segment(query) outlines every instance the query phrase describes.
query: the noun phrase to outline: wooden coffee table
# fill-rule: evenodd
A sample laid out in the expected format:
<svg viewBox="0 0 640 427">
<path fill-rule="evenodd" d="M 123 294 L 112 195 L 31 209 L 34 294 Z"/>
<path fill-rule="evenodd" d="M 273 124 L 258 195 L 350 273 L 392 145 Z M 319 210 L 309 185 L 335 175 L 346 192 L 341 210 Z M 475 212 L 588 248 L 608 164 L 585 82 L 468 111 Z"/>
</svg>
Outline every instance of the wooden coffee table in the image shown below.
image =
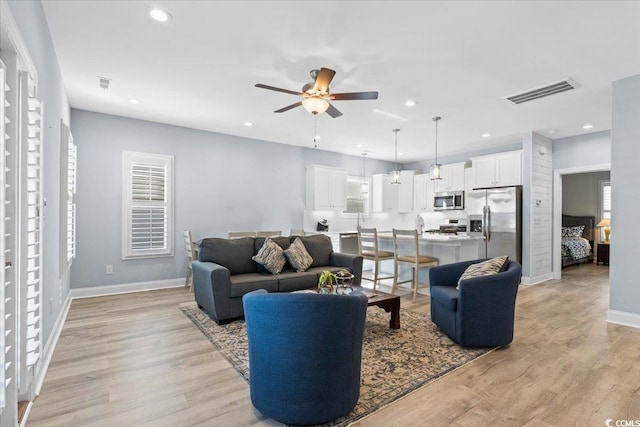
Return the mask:
<svg viewBox="0 0 640 427">
<path fill-rule="evenodd" d="M 381 308 L 390 313 L 390 318 L 389 327 L 393 329 L 400 329 L 400 296 L 390 294 L 377 290 L 373 290 L 359 286 L 353 286 L 353 291 L 359 291 L 368 296 L 368 306 L 376 306 Z"/>
</svg>

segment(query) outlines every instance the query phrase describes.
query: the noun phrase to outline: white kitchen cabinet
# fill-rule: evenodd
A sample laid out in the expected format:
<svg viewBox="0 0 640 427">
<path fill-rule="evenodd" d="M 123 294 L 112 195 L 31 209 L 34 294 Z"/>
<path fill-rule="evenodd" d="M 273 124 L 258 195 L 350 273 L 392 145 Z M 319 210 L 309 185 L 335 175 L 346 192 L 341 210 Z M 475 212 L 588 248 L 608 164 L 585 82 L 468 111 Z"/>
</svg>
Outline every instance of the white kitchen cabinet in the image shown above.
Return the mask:
<svg viewBox="0 0 640 427">
<path fill-rule="evenodd" d="M 438 192 L 464 191 L 465 183 L 465 162 L 446 164 L 442 166 L 441 172 L 442 180 L 435 180 L 435 191 Z"/>
<path fill-rule="evenodd" d="M 484 156 L 472 157 L 473 173 L 473 178 L 475 182 L 475 188 L 494 187 L 522 185 L 522 155 L 521 151 L 513 151 Z"/>
<path fill-rule="evenodd" d="M 421 212 L 433 212 L 433 205 L 434 185 L 435 181 L 431 180 L 431 174 L 420 174 L 414 176 L 414 212 L 420 213 Z"/>
<path fill-rule="evenodd" d="M 306 172 L 306 210 L 336 210 L 341 211 L 346 209 L 347 201 L 347 170 L 323 166 L 312 165 L 307 167 Z"/>
<path fill-rule="evenodd" d="M 414 177 L 416 174 L 416 170 L 402 170 L 400 173 L 400 180 L 401 184 L 397 185 L 397 211 L 400 213 L 408 213 L 413 211 L 414 199 Z"/>
<path fill-rule="evenodd" d="M 376 174 L 372 175 L 372 185 L 371 194 L 372 212 L 380 213 L 381 212 L 390 212 L 407 213 L 412 212 L 414 204 L 414 177 L 417 171 L 411 170 L 400 171 L 400 184 L 392 184 L 392 174 Z"/>
<path fill-rule="evenodd" d="M 372 187 L 371 191 L 372 201 L 372 212 L 380 213 L 383 212 L 392 212 L 397 210 L 398 202 L 396 186 L 401 184 L 391 184 L 392 175 L 386 174 L 374 174 L 372 177 Z"/>
</svg>

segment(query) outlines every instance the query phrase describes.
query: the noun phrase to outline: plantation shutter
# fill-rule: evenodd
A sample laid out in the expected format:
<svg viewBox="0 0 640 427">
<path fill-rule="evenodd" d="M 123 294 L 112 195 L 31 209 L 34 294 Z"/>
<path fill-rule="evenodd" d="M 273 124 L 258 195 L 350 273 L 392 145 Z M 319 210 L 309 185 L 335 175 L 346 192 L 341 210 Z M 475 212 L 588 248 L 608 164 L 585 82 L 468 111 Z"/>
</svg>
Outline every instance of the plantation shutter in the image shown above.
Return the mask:
<svg viewBox="0 0 640 427">
<path fill-rule="evenodd" d="M 605 183 L 602 187 L 602 219 L 606 218 L 611 219 L 611 187 L 609 183 Z"/>
<path fill-rule="evenodd" d="M 172 171 L 173 157 L 129 152 L 125 152 L 126 180 L 125 191 L 129 198 L 125 201 L 127 221 L 126 239 L 127 244 L 123 251 L 123 258 L 173 255 L 172 234 Z"/>
<path fill-rule="evenodd" d="M 20 253 L 19 272 L 20 294 L 20 334 L 19 349 L 20 365 L 18 381 L 20 394 L 25 395 L 34 390 L 30 385 L 34 378 L 36 366 L 40 358 L 41 340 L 41 221 L 42 199 L 41 165 L 43 105 L 36 97 L 35 83 L 26 72 L 21 72 L 21 102 L 28 118 L 26 132 L 21 132 L 20 179 L 19 211 L 20 215 Z"/>
</svg>

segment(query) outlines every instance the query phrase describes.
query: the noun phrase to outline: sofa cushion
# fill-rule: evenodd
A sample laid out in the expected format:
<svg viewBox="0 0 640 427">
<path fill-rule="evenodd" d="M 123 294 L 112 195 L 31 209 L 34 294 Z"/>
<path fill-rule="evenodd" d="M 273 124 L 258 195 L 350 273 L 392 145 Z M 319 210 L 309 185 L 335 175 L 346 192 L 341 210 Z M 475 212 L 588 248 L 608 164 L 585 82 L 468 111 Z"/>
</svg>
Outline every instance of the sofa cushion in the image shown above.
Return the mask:
<svg viewBox="0 0 640 427">
<path fill-rule="evenodd" d="M 284 250 L 288 249 L 290 245 L 290 238 L 287 236 L 281 236 L 279 237 L 270 237 L 270 239 L 276 243 Z M 256 237 L 254 243 L 254 254 L 257 254 L 264 244 L 266 237 Z M 258 263 L 257 268 L 258 273 L 269 271 L 262 265 Z M 290 265 L 288 259 L 283 269 L 284 270 L 292 269 L 291 265 Z"/>
<path fill-rule="evenodd" d="M 501 272 L 504 266 L 507 265 L 509 259 L 508 256 L 500 256 L 478 263 L 469 265 L 460 277 L 456 289 L 459 289 L 460 283 L 463 280 L 478 277 L 493 275 Z"/>
<path fill-rule="evenodd" d="M 318 277 L 316 273 L 303 272 L 287 271 L 289 272 L 284 272 L 277 276 L 278 280 L 278 292 L 289 292 L 304 289 L 308 289 L 317 287 Z"/>
<path fill-rule="evenodd" d="M 262 265 L 272 274 L 279 274 L 285 265 L 286 260 L 283 249 L 279 245 L 269 238 L 266 238 L 262 247 L 256 255 L 252 257 L 255 262 Z"/>
<path fill-rule="evenodd" d="M 454 287 L 450 286 L 432 286 L 430 290 L 430 294 L 433 299 L 444 306 L 449 310 L 453 311 L 457 311 L 457 305 L 459 293 Z"/>
<path fill-rule="evenodd" d="M 333 252 L 331 240 L 328 236 L 321 234 L 308 236 L 302 236 L 296 237 L 301 240 L 310 256 L 312 257 L 313 261 L 311 267 L 325 266 L 329 265 L 331 253 Z"/>
<path fill-rule="evenodd" d="M 233 298 L 241 297 L 247 293 L 259 289 L 264 289 L 269 292 L 278 292 L 278 276 L 271 275 L 270 273 L 250 273 L 248 274 L 239 274 L 230 276 L 230 297 Z"/>
<path fill-rule="evenodd" d="M 285 255 L 289 262 L 291 266 L 299 272 L 304 272 L 310 267 L 313 262 L 312 258 L 307 251 L 304 245 L 300 239 L 296 238 L 291 244 L 288 249 L 284 250 Z"/>
<path fill-rule="evenodd" d="M 254 238 L 248 237 L 246 238 L 233 239 L 213 238 L 206 238 L 201 240 L 199 251 L 199 260 L 205 262 L 212 262 L 223 266 L 229 270 L 231 275 L 251 273 L 257 273 L 257 268 L 256 263 L 251 259 L 254 254 Z"/>
</svg>

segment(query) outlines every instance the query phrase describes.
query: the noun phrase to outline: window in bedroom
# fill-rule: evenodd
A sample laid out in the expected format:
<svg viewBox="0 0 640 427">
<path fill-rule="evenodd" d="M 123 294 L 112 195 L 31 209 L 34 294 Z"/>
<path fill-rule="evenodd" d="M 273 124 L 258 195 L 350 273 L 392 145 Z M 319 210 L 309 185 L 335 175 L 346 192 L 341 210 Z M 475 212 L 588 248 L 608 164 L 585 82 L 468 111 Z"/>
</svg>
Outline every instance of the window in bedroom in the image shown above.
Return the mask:
<svg viewBox="0 0 640 427">
<path fill-rule="evenodd" d="M 600 181 L 600 219 L 611 219 L 611 188 L 610 181 Z M 602 243 L 605 239 L 604 231 L 604 227 L 600 227 L 600 240 Z"/>
<path fill-rule="evenodd" d="M 122 258 L 127 259 L 149 257 L 173 256 L 173 156 L 140 153 L 125 151 L 123 155 L 123 235 Z"/>
</svg>

